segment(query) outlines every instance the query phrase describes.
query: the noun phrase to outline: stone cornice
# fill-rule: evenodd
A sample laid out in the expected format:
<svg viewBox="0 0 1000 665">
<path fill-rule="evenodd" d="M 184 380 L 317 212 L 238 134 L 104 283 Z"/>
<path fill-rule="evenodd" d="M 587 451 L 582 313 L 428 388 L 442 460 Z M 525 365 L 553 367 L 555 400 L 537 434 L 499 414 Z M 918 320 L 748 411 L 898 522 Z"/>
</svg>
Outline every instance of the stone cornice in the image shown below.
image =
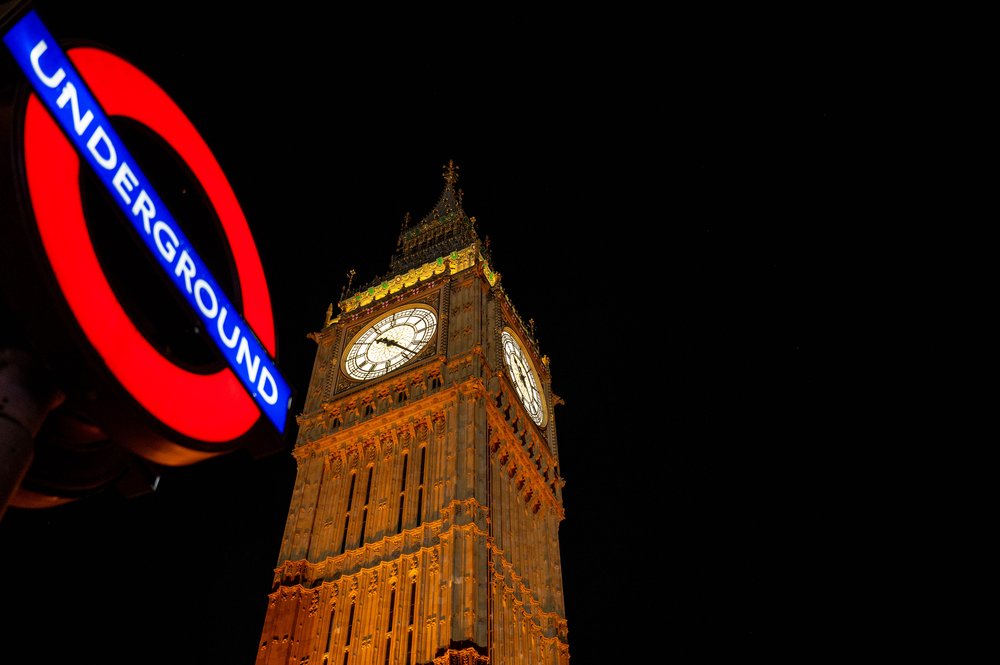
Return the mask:
<svg viewBox="0 0 1000 665">
<path fill-rule="evenodd" d="M 338 555 L 326 557 L 323 561 L 311 562 L 307 560 L 287 561 L 275 569 L 274 583 L 286 588 L 312 589 L 321 584 L 352 576 L 366 570 L 374 569 L 415 554 L 434 551 L 437 556 L 440 545 L 454 538 L 454 532 L 461 531 L 486 540 L 489 536 L 483 524 L 487 508 L 473 499 L 462 501 L 454 501 L 442 511 L 443 517 L 395 535 L 385 537 L 377 541 L 365 543 L 364 547 L 348 551 Z"/>
<path fill-rule="evenodd" d="M 486 400 L 487 421 L 490 430 L 489 453 L 495 461 L 503 467 L 505 474 L 515 486 L 528 505 L 533 500 L 554 511 L 560 521 L 566 516 L 555 486 L 562 487 L 565 481 L 558 475 L 558 461 L 543 438 L 536 436 L 533 428 L 517 424 L 530 422 L 517 399 L 500 400 L 506 402 L 501 408 L 496 405 L 497 398 Z"/>
<path fill-rule="evenodd" d="M 495 590 L 509 599 L 511 608 L 518 612 L 537 638 L 565 643 L 567 620 L 555 611 L 544 611 L 534 591 L 524 582 L 484 530 L 472 520 L 464 524 L 448 523 L 458 515 L 484 516 L 488 509 L 473 499 L 454 501 L 442 512 L 447 514 L 441 519 L 367 545 L 360 550 L 355 550 L 315 563 L 306 560 L 288 561 L 275 569 L 275 589 L 268 595 L 272 603 L 278 599 L 300 597 L 315 605 L 318 601 L 320 590 L 329 585 L 347 584 L 359 588 L 363 574 L 375 572 L 380 579 L 400 578 L 404 559 L 411 558 L 410 570 L 416 570 L 426 562 L 431 569 L 440 561 L 442 545 L 454 540 L 457 533 L 463 532 L 484 540 L 492 553 L 492 583 Z"/>
<path fill-rule="evenodd" d="M 489 545 L 494 559 L 492 563 L 493 568 L 492 572 L 494 589 L 503 592 L 531 623 L 544 632 L 553 633 L 559 630 L 565 631 L 566 619 L 554 611 L 548 612 L 541 609 L 541 603 L 531 588 L 523 583 L 522 577 L 515 572 L 513 564 L 506 560 L 502 552 L 491 541 Z M 497 567 L 498 562 L 504 572 L 498 572 Z M 546 632 L 546 626 L 551 627 Z M 511 581 L 507 581 L 508 576 Z"/>
<path fill-rule="evenodd" d="M 460 395 L 483 397 L 487 392 L 481 379 L 472 373 L 473 360 L 477 358 L 486 363 L 481 347 L 477 346 L 467 352 L 446 360 L 442 357 L 422 363 L 409 372 L 404 372 L 346 393 L 341 397 L 324 402 L 314 411 L 296 416 L 299 431 L 293 455 L 301 460 L 328 443 L 320 441 L 342 433 L 352 437 L 369 437 L 370 432 L 398 425 L 427 411 L 440 411 Z"/>
<path fill-rule="evenodd" d="M 455 387 L 443 388 L 442 370 L 447 366 L 439 357 L 436 361 L 427 362 L 409 371 L 347 393 L 342 397 L 321 403 L 321 408 L 309 413 L 296 416 L 299 429 L 294 455 L 298 458 L 326 445 L 318 440 L 343 433 L 352 437 L 364 437 L 370 432 L 403 422 L 428 410 L 439 410 L 455 397 Z"/>
</svg>

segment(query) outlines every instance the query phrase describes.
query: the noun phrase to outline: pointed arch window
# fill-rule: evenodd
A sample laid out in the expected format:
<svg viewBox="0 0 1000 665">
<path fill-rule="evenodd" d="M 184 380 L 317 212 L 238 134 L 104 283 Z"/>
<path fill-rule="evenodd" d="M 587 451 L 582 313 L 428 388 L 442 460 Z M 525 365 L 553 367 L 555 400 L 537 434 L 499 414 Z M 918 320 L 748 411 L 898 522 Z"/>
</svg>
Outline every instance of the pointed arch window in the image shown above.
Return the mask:
<svg viewBox="0 0 1000 665">
<path fill-rule="evenodd" d="M 402 529 L 405 500 L 406 481 L 407 469 L 408 455 L 404 453 L 402 460 L 402 477 L 399 495 L 399 503 L 396 529 L 396 533 L 400 533 Z"/>
<path fill-rule="evenodd" d="M 426 446 L 422 446 L 421 449 L 420 466 L 419 483 L 417 491 L 417 525 L 422 524 L 422 502 L 424 490 L 425 466 Z"/>
<path fill-rule="evenodd" d="M 343 661 L 344 665 L 347 665 L 350 653 L 350 648 L 352 636 L 356 605 L 356 599 L 352 599 L 351 606 L 350 606 L 346 636 L 344 651 L 344 657 Z"/>
<path fill-rule="evenodd" d="M 364 504 L 362 508 L 361 523 L 358 547 L 362 547 L 365 541 L 365 533 L 369 508 L 371 487 L 373 472 L 373 468 L 371 465 L 368 470 L 366 485 Z"/>
<path fill-rule="evenodd" d="M 350 520 L 350 514 L 352 506 L 356 477 L 356 474 L 352 471 L 351 476 L 351 480 L 348 495 L 344 523 L 342 539 L 340 547 L 340 552 L 343 553 L 346 549 L 347 537 Z"/>
</svg>

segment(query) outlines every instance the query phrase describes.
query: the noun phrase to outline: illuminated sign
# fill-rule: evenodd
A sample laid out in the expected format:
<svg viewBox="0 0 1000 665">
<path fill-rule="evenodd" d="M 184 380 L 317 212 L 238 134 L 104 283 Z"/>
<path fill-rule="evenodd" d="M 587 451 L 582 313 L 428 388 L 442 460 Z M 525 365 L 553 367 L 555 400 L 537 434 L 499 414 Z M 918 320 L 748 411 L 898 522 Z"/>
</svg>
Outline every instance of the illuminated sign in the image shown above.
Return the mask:
<svg viewBox="0 0 1000 665">
<path fill-rule="evenodd" d="M 84 333 L 120 383 L 152 415 L 177 432 L 200 441 L 219 442 L 235 439 L 250 429 L 262 413 L 282 433 L 292 401 L 291 390 L 272 360 L 275 344 L 271 306 L 260 260 L 243 213 L 218 163 L 183 112 L 152 80 L 121 58 L 96 48 L 61 50 L 34 11 L 30 11 L 5 34 L 3 39 L 37 95 L 28 102 L 24 123 L 25 176 L 41 239 L 56 279 Z M 177 290 L 191 306 L 230 367 L 213 374 L 197 374 L 177 366 L 150 345 L 124 311 L 102 271 L 87 230 L 81 201 L 78 154 L 90 166 Z M 244 300 L 244 320 L 216 281 L 109 122 L 109 115 L 128 117 L 146 125 L 176 151 L 201 184 L 219 218 L 232 253 Z"/>
</svg>

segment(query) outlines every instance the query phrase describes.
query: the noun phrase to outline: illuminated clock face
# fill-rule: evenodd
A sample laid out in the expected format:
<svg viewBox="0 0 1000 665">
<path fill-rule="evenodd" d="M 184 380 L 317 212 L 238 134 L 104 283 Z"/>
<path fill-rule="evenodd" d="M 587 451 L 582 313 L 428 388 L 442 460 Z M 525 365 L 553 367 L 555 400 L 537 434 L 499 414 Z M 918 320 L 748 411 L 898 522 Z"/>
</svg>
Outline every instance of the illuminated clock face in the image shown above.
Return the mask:
<svg viewBox="0 0 1000 665">
<path fill-rule="evenodd" d="M 407 306 L 393 311 L 377 320 L 361 332 L 352 340 L 344 357 L 343 370 L 351 378 L 362 380 L 377 378 L 402 366 L 424 349 L 434 336 L 437 328 L 437 316 L 432 308 L 421 306 Z"/>
<path fill-rule="evenodd" d="M 502 350 L 509 377 L 521 401 L 528 413 L 530 418 L 539 426 L 544 426 L 546 419 L 546 413 L 544 396 L 541 390 L 541 383 L 526 351 L 516 336 L 506 328 L 501 334 Z"/>
</svg>

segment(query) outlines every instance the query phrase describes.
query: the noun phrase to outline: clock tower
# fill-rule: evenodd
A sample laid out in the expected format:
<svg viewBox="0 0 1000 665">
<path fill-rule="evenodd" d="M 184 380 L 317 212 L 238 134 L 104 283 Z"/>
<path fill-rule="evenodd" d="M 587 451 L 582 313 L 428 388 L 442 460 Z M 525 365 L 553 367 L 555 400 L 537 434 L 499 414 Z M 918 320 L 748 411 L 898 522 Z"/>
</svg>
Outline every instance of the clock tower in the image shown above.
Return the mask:
<svg viewBox="0 0 1000 665">
<path fill-rule="evenodd" d="M 549 361 L 541 354 L 531 326 L 523 322 L 506 293 L 455 187 L 458 169 L 450 162 L 444 173 L 445 186 L 436 206 L 417 224 L 402 229 L 387 277 L 342 297 L 336 318 L 330 308 L 322 330 L 309 334 L 318 347 L 294 451 L 297 473 L 257 657 L 257 665 L 319 664 L 340 665 L 567 665 L 569 660 L 558 534 L 563 512 L 560 472 Z"/>
</svg>

